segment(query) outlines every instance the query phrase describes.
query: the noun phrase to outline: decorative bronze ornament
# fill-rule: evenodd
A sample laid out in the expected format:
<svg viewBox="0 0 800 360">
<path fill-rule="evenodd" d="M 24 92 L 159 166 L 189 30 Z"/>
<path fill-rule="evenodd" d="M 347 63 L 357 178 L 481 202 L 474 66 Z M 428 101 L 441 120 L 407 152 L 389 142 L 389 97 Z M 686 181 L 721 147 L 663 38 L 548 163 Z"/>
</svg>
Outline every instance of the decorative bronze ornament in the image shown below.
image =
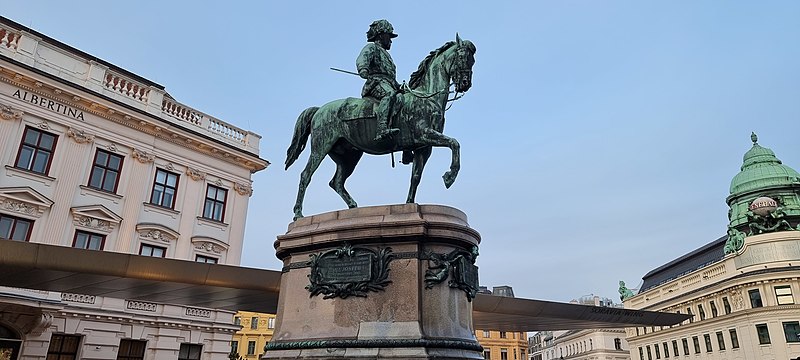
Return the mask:
<svg viewBox="0 0 800 360">
<path fill-rule="evenodd" d="M 428 254 L 429 266 L 425 274 L 426 289 L 431 289 L 435 285 L 440 283 L 449 278 L 451 279 L 448 283 L 451 288 L 456 288 L 465 291 L 468 301 L 472 301 L 479 290 L 478 267 L 474 265 L 478 255 L 478 247 L 474 245 L 470 251 L 459 249 L 454 250 L 447 254 L 438 254 L 432 252 Z M 453 275 L 449 276 L 452 270 Z"/>
<path fill-rule="evenodd" d="M 345 242 L 340 248 L 327 251 L 322 253 L 310 255 L 311 274 L 308 275 L 311 283 L 305 288 L 311 293 L 309 297 L 324 294 L 323 300 L 339 297 L 343 299 L 353 296 L 360 297 L 366 297 L 369 291 L 382 291 L 392 281 L 388 279 L 388 264 L 394 257 L 391 248 L 379 248 L 375 250 L 363 247 L 353 247 Z"/>
</svg>

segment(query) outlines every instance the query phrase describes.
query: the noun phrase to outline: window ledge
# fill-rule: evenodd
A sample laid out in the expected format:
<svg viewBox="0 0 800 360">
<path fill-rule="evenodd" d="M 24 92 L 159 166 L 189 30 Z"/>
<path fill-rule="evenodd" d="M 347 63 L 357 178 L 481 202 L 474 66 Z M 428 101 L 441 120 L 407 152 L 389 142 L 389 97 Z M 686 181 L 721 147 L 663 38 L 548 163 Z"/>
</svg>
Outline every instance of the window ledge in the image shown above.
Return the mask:
<svg viewBox="0 0 800 360">
<path fill-rule="evenodd" d="M 80 185 L 81 193 L 83 195 L 89 194 L 106 199 L 115 203 L 119 203 L 120 200 L 123 199 L 123 196 L 118 194 L 112 193 L 87 186 L 83 185 Z"/>
<path fill-rule="evenodd" d="M 146 211 L 154 212 L 174 218 L 180 217 L 180 211 L 152 204 L 148 202 L 144 202 L 143 205 Z"/>
<path fill-rule="evenodd" d="M 7 174 L 12 176 L 16 176 L 39 182 L 49 187 L 56 179 L 52 177 L 24 169 L 15 167 L 10 165 L 6 165 Z"/>
<path fill-rule="evenodd" d="M 201 216 L 197 216 L 198 224 L 206 225 L 218 228 L 219 229 L 224 231 L 228 228 L 228 224 L 227 224 L 223 222 L 207 218 Z"/>
</svg>

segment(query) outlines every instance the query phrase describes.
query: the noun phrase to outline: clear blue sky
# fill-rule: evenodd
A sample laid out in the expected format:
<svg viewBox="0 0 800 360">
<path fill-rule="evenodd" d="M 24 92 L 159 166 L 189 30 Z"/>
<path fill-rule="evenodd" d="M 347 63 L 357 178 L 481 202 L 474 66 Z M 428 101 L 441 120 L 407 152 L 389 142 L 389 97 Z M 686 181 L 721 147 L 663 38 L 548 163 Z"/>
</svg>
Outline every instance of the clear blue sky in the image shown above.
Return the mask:
<svg viewBox="0 0 800 360">
<path fill-rule="evenodd" d="M 132 2 L 3 0 L 2 15 L 161 84 L 179 101 L 262 135 L 261 155 L 275 165 L 255 175 L 242 265 L 278 269 L 272 245 L 291 220 L 297 181 L 308 152 L 288 172 L 281 169 L 297 116 L 304 108 L 360 93 L 361 79 L 327 70 L 331 67 L 352 69 L 371 20 L 389 18 L 398 34 L 391 51 L 398 68 L 399 81 L 407 78 L 425 55 L 458 33 L 478 46 L 472 89 L 448 112 L 446 133 L 462 143 L 462 172 L 453 187 L 446 191 L 440 177 L 448 168 L 449 152 L 437 149 L 427 167 L 417 200 L 422 203 L 447 204 L 464 210 L 483 238 L 478 264 L 483 285 L 512 285 L 517 296 L 564 301 L 590 293 L 615 298 L 619 279 L 634 287 L 647 272 L 726 233 L 728 187 L 750 145 L 750 131 L 758 132 L 761 145 L 772 148 L 784 163 L 800 170 L 800 1 L 686 1 L 655 2 L 624 1 L 416 2 L 276 2 L 140 1 Z M 388 156 L 364 158 L 347 185 L 361 206 L 404 202 L 410 174 L 409 167 L 391 168 Z M 340 198 L 326 186 L 335 169 L 328 159 L 314 177 L 305 203 L 307 215 L 345 208 Z"/>
</svg>

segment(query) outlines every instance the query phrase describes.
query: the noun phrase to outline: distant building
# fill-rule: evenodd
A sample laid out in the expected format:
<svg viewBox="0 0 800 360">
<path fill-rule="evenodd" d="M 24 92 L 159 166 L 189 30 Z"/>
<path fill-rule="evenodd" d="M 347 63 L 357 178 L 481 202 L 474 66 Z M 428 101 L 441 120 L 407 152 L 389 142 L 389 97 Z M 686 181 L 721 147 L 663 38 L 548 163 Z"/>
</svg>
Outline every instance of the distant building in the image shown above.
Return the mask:
<svg viewBox="0 0 800 360">
<path fill-rule="evenodd" d="M 629 347 L 625 337 L 625 329 L 594 329 L 538 332 L 529 339 L 531 360 L 557 360 L 564 359 L 587 360 L 601 359 L 618 360 L 630 360 Z M 612 307 L 621 307 L 621 304 L 616 304 L 610 299 L 592 295 L 571 300 L 571 303 L 591 306 Z"/>
<path fill-rule="evenodd" d="M 0 16 L 0 241 L 18 241 L 198 262 L 239 265 L 253 173 L 264 169 L 269 164 L 258 156 L 260 136 L 237 127 L 176 101 L 162 86 Z M 152 292 L 153 288 L 121 288 L 110 278 L 100 290 L 116 296 L 95 296 L 0 287 L 0 359 L 227 359 L 230 339 L 237 328 L 232 324 L 233 312 L 171 304 L 167 297 L 163 303 L 126 300 L 125 294 Z"/>
<path fill-rule="evenodd" d="M 730 208 L 728 234 L 657 268 L 643 276 L 644 282 L 638 294 L 624 301 L 625 308 L 684 313 L 694 315 L 691 319 L 672 327 L 642 327 L 626 329 L 633 359 L 649 360 L 671 358 L 714 359 L 746 359 L 775 360 L 794 359 L 800 356 L 800 257 L 800 174 L 780 161 L 770 149 L 760 146 L 753 134 L 753 146 L 744 156 L 741 172 L 733 178 L 727 202 Z"/>
<path fill-rule="evenodd" d="M 527 336 L 525 332 L 513 332 L 482 330 L 476 329 L 475 334 L 477 340 L 484 347 L 484 359 L 495 360 L 518 360 L 527 359 Z M 490 293 L 497 296 L 515 297 L 511 286 L 494 286 L 491 292 L 486 287 L 480 286 L 480 293 Z"/>
<path fill-rule="evenodd" d="M 240 325 L 241 329 L 234 334 L 231 344 L 231 350 L 239 355 L 243 359 L 247 360 L 252 359 L 259 359 L 263 353 L 265 345 L 272 339 L 275 327 L 276 315 L 270 314 L 240 311 L 235 314 L 234 321 L 234 325 Z"/>
</svg>

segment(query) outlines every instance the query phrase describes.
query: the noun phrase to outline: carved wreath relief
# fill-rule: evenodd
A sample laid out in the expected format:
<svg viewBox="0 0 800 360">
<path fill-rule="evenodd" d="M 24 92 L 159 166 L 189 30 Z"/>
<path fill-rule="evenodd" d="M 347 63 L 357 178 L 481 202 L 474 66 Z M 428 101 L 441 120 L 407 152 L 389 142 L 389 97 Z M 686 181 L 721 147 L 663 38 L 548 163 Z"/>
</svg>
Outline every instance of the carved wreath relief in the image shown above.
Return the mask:
<svg viewBox="0 0 800 360">
<path fill-rule="evenodd" d="M 369 292 L 383 291 L 386 286 L 393 281 L 388 280 L 388 264 L 394 257 L 391 248 L 379 248 L 375 250 L 363 247 L 354 247 L 345 243 L 342 247 L 317 254 L 310 255 L 311 274 L 308 275 L 310 283 L 306 288 L 310 293 L 310 297 L 324 293 L 323 299 L 329 299 L 339 297 L 343 299 L 351 296 L 366 297 Z"/>
</svg>

